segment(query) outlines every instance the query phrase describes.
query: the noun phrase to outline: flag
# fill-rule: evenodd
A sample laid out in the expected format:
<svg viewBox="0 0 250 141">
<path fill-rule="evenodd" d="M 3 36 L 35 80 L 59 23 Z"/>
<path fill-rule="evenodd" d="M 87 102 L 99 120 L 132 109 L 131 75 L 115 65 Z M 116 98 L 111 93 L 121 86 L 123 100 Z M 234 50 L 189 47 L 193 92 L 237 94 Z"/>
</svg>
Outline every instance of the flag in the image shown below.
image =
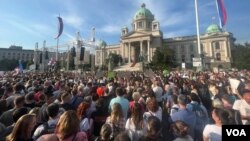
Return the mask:
<svg viewBox="0 0 250 141">
<path fill-rule="evenodd" d="M 54 38 L 57 39 L 58 39 L 62 33 L 63 31 L 63 21 L 61 17 L 60 16 L 56 18 L 58 18 L 58 33 L 56 37 Z"/>
<path fill-rule="evenodd" d="M 216 0 L 217 9 L 219 17 L 220 23 L 220 25 L 221 29 L 224 25 L 225 27 L 225 25 L 227 21 L 227 15 L 226 10 L 224 4 L 222 0 Z"/>
</svg>

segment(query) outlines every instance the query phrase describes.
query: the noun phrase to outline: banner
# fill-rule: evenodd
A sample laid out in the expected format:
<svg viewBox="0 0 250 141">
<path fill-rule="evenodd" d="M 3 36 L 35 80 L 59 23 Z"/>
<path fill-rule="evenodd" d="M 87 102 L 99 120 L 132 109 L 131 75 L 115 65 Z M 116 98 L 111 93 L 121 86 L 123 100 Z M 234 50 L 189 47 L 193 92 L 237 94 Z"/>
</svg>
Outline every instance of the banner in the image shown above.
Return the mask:
<svg viewBox="0 0 250 141">
<path fill-rule="evenodd" d="M 58 39 L 62 33 L 63 31 L 63 21 L 61 17 L 60 16 L 56 18 L 58 18 L 58 33 L 56 37 L 54 38 L 57 39 Z"/>
</svg>

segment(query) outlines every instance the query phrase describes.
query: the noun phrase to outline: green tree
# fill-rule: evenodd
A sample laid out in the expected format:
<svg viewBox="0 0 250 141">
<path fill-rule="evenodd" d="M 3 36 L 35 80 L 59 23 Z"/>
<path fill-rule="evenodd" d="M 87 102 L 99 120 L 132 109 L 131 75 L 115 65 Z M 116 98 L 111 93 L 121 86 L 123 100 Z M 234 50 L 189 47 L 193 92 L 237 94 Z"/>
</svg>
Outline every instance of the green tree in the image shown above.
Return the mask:
<svg viewBox="0 0 250 141">
<path fill-rule="evenodd" d="M 15 68 L 19 66 L 18 61 L 19 60 L 14 59 L 10 60 L 8 59 L 4 59 L 0 61 L 0 70 L 5 71 L 11 71 L 15 69 Z"/>
<path fill-rule="evenodd" d="M 234 67 L 241 70 L 244 69 L 250 69 L 250 43 L 247 42 L 243 44 L 235 44 L 234 47 L 231 52 L 232 54 L 232 61 L 233 59 L 232 67 Z"/>
<path fill-rule="evenodd" d="M 171 68 L 176 67 L 174 59 L 174 51 L 167 46 L 165 45 L 161 48 L 157 48 L 154 53 L 154 55 L 150 64 L 150 66 L 154 69 L 160 70 L 167 69 Z"/>
<path fill-rule="evenodd" d="M 114 67 L 118 66 L 119 62 L 122 62 L 122 58 L 121 55 L 120 55 L 113 53 L 108 54 L 110 55 L 109 59 L 113 62 L 109 62 L 114 64 L 113 65 Z"/>
</svg>

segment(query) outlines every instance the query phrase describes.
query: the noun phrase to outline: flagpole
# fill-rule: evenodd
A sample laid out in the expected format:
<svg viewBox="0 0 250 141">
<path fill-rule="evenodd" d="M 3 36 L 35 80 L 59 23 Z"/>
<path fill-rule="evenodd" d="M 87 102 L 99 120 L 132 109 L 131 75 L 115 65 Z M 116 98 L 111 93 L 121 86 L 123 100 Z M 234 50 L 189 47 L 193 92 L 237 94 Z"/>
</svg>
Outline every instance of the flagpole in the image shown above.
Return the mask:
<svg viewBox="0 0 250 141">
<path fill-rule="evenodd" d="M 215 0 L 217 10 L 219 22 L 220 27 L 222 30 L 222 24 L 219 12 L 218 2 L 219 1 Z"/>
<path fill-rule="evenodd" d="M 196 20 L 196 24 L 197 38 L 198 53 L 199 56 L 197 57 L 201 58 L 201 67 L 200 65 L 202 71 L 203 67 L 203 61 L 201 57 L 201 52 L 200 39 L 199 24 L 198 8 L 198 5 L 197 0 L 195 0 L 195 10 Z"/>
<path fill-rule="evenodd" d="M 57 41 L 56 54 L 56 63 L 58 60 L 58 50 L 59 42 L 59 38 L 58 36 Z"/>
</svg>

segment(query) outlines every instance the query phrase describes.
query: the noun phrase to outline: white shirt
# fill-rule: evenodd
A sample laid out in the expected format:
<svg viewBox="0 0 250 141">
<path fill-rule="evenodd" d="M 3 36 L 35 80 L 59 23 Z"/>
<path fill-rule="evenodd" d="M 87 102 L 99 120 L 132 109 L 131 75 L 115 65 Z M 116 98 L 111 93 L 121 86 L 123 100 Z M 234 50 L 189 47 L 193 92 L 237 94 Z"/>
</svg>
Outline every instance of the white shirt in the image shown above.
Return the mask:
<svg viewBox="0 0 250 141">
<path fill-rule="evenodd" d="M 233 109 L 237 110 L 239 111 L 241 115 L 248 116 L 250 116 L 250 104 L 249 104 L 243 99 L 239 100 L 236 100 L 233 105 Z M 242 123 L 245 125 L 250 125 L 250 121 L 248 120 L 242 120 Z"/>
<path fill-rule="evenodd" d="M 222 128 L 221 126 L 217 126 L 214 124 L 207 124 L 204 129 L 203 132 L 203 136 L 208 137 L 209 139 L 209 141 L 221 141 L 222 139 Z"/>
</svg>

